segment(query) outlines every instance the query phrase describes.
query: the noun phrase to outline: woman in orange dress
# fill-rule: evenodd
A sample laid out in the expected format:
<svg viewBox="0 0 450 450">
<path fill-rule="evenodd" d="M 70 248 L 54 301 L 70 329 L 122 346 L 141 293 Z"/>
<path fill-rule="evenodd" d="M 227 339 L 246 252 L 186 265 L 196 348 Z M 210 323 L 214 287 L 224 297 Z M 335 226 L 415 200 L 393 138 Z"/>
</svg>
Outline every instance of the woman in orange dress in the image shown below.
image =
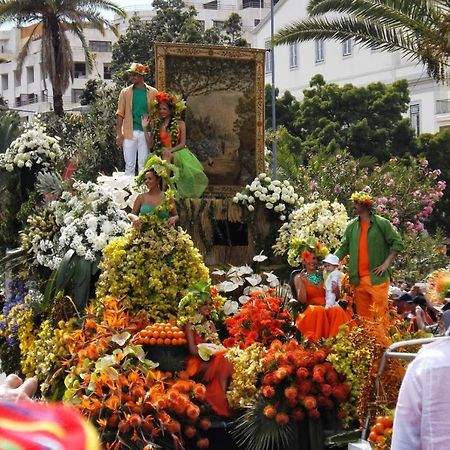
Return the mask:
<svg viewBox="0 0 450 450">
<path fill-rule="evenodd" d="M 211 314 L 212 308 L 210 298 L 202 302 L 200 297 L 200 302 L 196 303 L 197 311 L 193 314 L 191 313 L 190 321 L 184 324 L 184 330 L 188 344 L 190 356 L 188 357 L 187 372 L 191 377 L 200 376 L 206 387 L 206 400 L 216 414 L 223 417 L 228 417 L 232 415 L 232 411 L 229 406 L 226 396 L 226 391 L 233 372 L 233 367 L 230 361 L 225 357 L 226 349 L 222 346 L 213 321 L 211 319 Z M 203 355 L 203 359 L 199 355 L 199 345 L 204 343 L 215 344 L 210 348 L 209 359 Z M 182 305 L 184 300 L 179 303 Z M 189 306 L 186 310 L 190 310 Z"/>
<path fill-rule="evenodd" d="M 303 313 L 299 314 L 296 321 L 296 328 L 307 338 L 316 341 L 321 338 L 325 338 L 329 336 L 329 322 L 325 306 L 325 293 L 322 274 L 318 269 L 318 257 L 316 253 L 310 250 L 304 250 L 301 255 L 305 269 L 294 271 L 291 276 L 293 288 L 293 292 L 297 300 L 307 306 Z"/>
</svg>

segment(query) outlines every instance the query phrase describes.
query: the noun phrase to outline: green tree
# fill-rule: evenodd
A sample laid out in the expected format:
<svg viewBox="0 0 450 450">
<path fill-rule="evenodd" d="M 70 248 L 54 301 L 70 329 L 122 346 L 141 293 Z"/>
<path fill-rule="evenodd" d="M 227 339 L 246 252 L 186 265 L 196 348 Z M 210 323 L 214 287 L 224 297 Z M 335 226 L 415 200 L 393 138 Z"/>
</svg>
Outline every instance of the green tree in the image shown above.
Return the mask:
<svg viewBox="0 0 450 450">
<path fill-rule="evenodd" d="M 63 115 L 63 94 L 69 86 L 70 79 L 73 78 L 73 67 L 72 50 L 66 32 L 71 32 L 78 37 L 85 52 L 88 69 L 92 69 L 92 58 L 85 37 L 83 28 L 89 25 L 102 32 L 107 28 L 116 31 L 114 24 L 103 17 L 100 11 L 112 12 L 125 18 L 125 12 L 109 0 L 3 0 L 0 4 L 0 23 L 14 21 L 20 26 L 32 25 L 32 32 L 22 48 L 18 56 L 18 73 L 20 73 L 31 43 L 37 35 L 41 35 L 41 56 L 43 77 L 48 76 L 52 85 L 54 112 L 59 115 Z"/>
<path fill-rule="evenodd" d="M 183 0 L 154 0 L 152 4 L 156 14 L 149 22 L 142 22 L 137 16 L 131 18 L 126 33 L 122 35 L 113 47 L 111 70 L 115 81 L 122 86 L 127 84 L 128 80 L 125 72 L 131 62 L 139 62 L 154 67 L 154 42 L 175 42 L 243 46 L 249 45 L 242 37 L 242 21 L 239 15 L 233 12 L 225 22 L 223 29 L 213 28 L 204 31 L 200 22 L 196 19 L 197 13 L 196 9 L 191 6 L 187 7 Z M 155 82 L 153 72 L 146 81 L 151 84 Z"/>
<path fill-rule="evenodd" d="M 83 91 L 80 96 L 80 105 L 90 105 L 94 103 L 96 99 L 98 90 L 106 84 L 100 79 L 89 79 L 86 83 Z"/>
<path fill-rule="evenodd" d="M 304 98 L 300 105 L 299 112 L 293 124 L 294 130 L 300 130 L 299 136 L 303 142 L 303 151 L 307 153 L 315 153 L 322 149 L 333 151 L 340 149 L 347 149 L 355 157 L 366 155 L 374 156 L 380 162 L 385 161 L 392 156 L 401 156 L 408 152 L 414 152 L 417 145 L 416 138 L 408 120 L 401 115 L 407 111 L 409 100 L 408 86 L 405 80 L 396 81 L 391 85 L 380 83 L 372 83 L 365 87 L 356 87 L 350 83 L 343 86 L 331 83 L 326 83 L 321 75 L 316 75 L 311 80 L 310 84 L 311 88 L 304 90 Z"/>
<path fill-rule="evenodd" d="M 275 94 L 276 98 L 275 101 L 276 117 L 277 127 L 282 126 L 290 133 L 299 136 L 299 129 L 294 124 L 298 118 L 300 110 L 300 102 L 288 91 L 284 92 L 283 96 L 279 97 L 279 89 L 275 88 Z M 267 84 L 265 87 L 265 130 L 272 130 L 272 102 L 271 85 Z"/>
<path fill-rule="evenodd" d="M 422 62 L 426 67 L 429 74 L 437 80 L 444 80 L 448 67 L 448 58 L 450 54 L 450 42 L 448 38 L 450 31 L 449 0 L 334 0 L 310 0 L 307 10 L 310 18 L 301 19 L 279 30 L 274 39 L 275 45 L 307 41 L 315 39 L 333 39 L 343 41 L 352 38 L 357 43 L 370 48 L 391 51 L 399 51 L 406 57 Z"/>
</svg>

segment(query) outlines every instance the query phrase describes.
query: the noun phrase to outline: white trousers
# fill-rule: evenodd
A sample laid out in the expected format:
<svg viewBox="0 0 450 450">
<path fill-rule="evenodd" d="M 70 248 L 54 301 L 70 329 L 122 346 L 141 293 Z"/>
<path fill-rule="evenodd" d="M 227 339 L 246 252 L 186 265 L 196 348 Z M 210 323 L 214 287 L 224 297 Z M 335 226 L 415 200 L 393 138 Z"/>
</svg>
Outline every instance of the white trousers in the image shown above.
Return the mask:
<svg viewBox="0 0 450 450">
<path fill-rule="evenodd" d="M 123 144 L 123 150 L 125 165 L 125 174 L 135 176 L 136 158 L 138 162 L 138 171 L 140 172 L 144 167 L 149 152 L 148 148 L 143 131 L 135 130 L 133 132 L 133 139 L 124 139 Z"/>
</svg>

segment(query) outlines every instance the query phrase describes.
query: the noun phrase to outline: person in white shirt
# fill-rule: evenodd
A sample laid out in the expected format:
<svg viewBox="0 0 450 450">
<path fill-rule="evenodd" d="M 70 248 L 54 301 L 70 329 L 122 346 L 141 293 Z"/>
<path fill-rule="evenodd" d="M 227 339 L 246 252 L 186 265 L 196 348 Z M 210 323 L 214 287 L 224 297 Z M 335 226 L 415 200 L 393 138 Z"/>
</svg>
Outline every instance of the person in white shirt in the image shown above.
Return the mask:
<svg viewBox="0 0 450 450">
<path fill-rule="evenodd" d="M 326 309 L 337 305 L 336 291 L 337 287 L 340 292 L 341 286 L 341 282 L 343 274 L 339 270 L 339 259 L 336 255 L 330 254 L 324 258 L 323 262 L 325 270 L 328 274 L 325 280 L 324 287 L 325 285 Z"/>
<path fill-rule="evenodd" d="M 414 361 L 410 363 L 400 389 L 399 396 L 395 413 L 391 450 L 442 450 L 450 448 L 450 428 L 448 424 L 450 397 L 450 389 L 446 386 L 450 378 L 450 337 L 441 337 L 437 341 L 423 347 L 418 354 Z"/>
</svg>

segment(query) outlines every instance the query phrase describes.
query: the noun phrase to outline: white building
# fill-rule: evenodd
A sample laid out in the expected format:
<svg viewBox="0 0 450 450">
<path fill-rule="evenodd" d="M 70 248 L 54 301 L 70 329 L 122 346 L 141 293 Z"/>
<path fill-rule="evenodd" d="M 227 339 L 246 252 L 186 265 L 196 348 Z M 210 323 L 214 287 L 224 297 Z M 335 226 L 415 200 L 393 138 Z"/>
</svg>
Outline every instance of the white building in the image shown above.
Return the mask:
<svg viewBox="0 0 450 450">
<path fill-rule="evenodd" d="M 329 40 L 325 41 L 312 41 L 286 46 L 276 46 L 272 52 L 268 51 L 266 57 L 266 83 L 271 83 L 271 57 L 274 56 L 275 74 L 275 85 L 280 89 L 280 93 L 288 90 L 300 100 L 303 95 L 303 90 L 309 87 L 309 80 L 317 73 L 322 74 L 327 82 L 342 85 L 350 83 L 360 87 L 372 82 L 390 83 L 403 78 L 408 81 L 411 99 L 409 113 L 412 125 L 418 133 L 429 132 L 436 132 L 445 127 L 450 126 L 450 105 L 449 86 L 438 84 L 428 76 L 423 65 L 409 61 L 397 53 L 375 51 L 353 44 L 351 40 L 344 43 Z M 276 33 L 278 29 L 299 19 L 307 16 L 306 7 L 309 0 L 281 0 L 274 6 L 274 28 Z M 270 49 L 271 31 L 270 15 L 263 19 L 253 32 L 252 47 Z"/>
<path fill-rule="evenodd" d="M 238 13 L 242 19 L 242 24 L 243 36 L 249 43 L 252 38 L 252 31 L 269 12 L 270 6 L 270 0 L 188 0 L 183 2 L 188 6 L 194 6 L 198 14 L 195 18 L 202 24 L 204 29 L 207 29 L 215 27 L 219 28 L 223 26 L 224 21 L 234 12 Z M 126 30 L 130 18 L 136 13 L 143 21 L 149 20 L 155 16 L 155 11 L 151 9 L 143 9 L 142 6 L 128 6 L 124 8 L 127 13 L 127 18 L 123 19 L 116 17 L 114 21 L 122 34 Z"/>
<path fill-rule="evenodd" d="M 24 116 L 32 115 L 39 112 L 45 112 L 51 110 L 53 106 L 52 86 L 48 78 L 43 79 L 41 68 L 41 38 L 37 34 L 32 43 L 24 62 L 21 77 L 17 79 L 17 56 L 34 27 L 24 27 L 0 32 L 0 58 L 6 62 L 0 63 L 0 93 L 8 103 L 10 108 L 18 111 Z M 73 51 L 74 71 L 74 79 L 63 96 L 64 110 L 69 111 L 80 106 L 79 99 L 87 80 L 91 78 L 99 78 L 105 80 L 111 80 L 110 66 L 112 51 L 112 45 L 116 38 L 114 34 L 108 30 L 103 36 L 99 31 L 88 27 L 85 31 L 86 40 L 94 58 L 94 69 L 88 74 L 85 57 L 81 44 L 77 37 L 71 33 L 67 33 Z"/>
</svg>

